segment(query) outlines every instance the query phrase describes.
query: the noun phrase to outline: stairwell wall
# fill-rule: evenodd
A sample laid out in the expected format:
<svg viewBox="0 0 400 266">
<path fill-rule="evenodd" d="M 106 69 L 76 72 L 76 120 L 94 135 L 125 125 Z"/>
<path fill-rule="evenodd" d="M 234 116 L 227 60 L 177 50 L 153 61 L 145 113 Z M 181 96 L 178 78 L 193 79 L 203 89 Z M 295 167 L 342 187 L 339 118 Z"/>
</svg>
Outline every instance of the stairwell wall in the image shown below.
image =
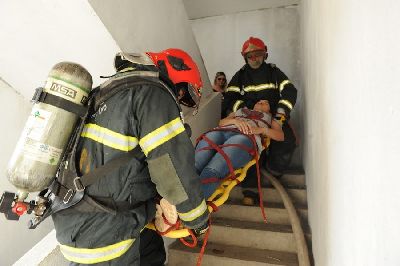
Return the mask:
<svg viewBox="0 0 400 266">
<path fill-rule="evenodd" d="M 400 40 L 398 9 L 400 5 L 398 1 L 386 0 L 378 2 L 371 0 L 361 2 L 353 0 L 323 1 L 315 0 L 303 0 L 301 6 L 301 46 L 303 67 L 301 77 L 304 93 L 304 154 L 308 193 L 309 215 L 313 241 L 313 252 L 316 265 L 400 265 L 400 256 L 398 249 L 400 210 L 398 163 L 400 156 L 399 132 L 400 128 L 400 106 L 398 101 L 400 94 L 396 79 L 400 74 L 400 53 L 396 45 Z"/>
</svg>

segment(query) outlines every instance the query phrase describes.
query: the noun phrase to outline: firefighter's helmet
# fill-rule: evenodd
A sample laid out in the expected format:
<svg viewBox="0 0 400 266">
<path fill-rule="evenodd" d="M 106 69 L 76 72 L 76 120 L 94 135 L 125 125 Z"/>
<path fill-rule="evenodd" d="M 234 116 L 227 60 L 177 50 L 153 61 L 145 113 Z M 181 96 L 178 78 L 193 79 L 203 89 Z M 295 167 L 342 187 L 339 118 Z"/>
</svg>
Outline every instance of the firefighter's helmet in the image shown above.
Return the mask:
<svg viewBox="0 0 400 266">
<path fill-rule="evenodd" d="M 174 48 L 170 48 L 157 53 L 153 52 L 147 52 L 147 53 L 156 66 L 163 72 L 164 72 L 173 83 L 175 85 L 178 92 L 178 98 L 180 103 L 186 106 L 193 107 L 198 106 L 201 96 L 202 82 L 199 69 L 191 56 L 181 49 Z"/>
<path fill-rule="evenodd" d="M 241 52 L 242 56 L 244 56 L 249 53 L 251 52 L 260 51 L 265 51 L 266 54 L 267 52 L 267 47 L 261 39 L 254 37 L 250 37 L 249 39 L 245 41 L 242 47 L 242 51 Z"/>
</svg>

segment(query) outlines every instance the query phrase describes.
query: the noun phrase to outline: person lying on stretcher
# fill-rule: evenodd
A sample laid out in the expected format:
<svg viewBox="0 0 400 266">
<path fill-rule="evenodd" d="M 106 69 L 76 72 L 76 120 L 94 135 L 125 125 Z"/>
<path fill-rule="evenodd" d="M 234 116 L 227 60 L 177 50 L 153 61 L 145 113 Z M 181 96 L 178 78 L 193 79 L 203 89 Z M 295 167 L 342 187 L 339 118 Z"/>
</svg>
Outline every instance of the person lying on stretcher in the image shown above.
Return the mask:
<svg viewBox="0 0 400 266">
<path fill-rule="evenodd" d="M 284 138 L 284 134 L 279 123 L 273 119 L 270 110 L 270 106 L 268 100 L 260 100 L 254 105 L 253 109 L 241 108 L 220 121 L 218 127 L 206 133 L 201 137 L 196 147 L 195 156 L 195 167 L 203 184 L 202 187 L 205 198 L 209 198 L 218 187 L 220 183 L 230 172 L 229 166 L 223 155 L 215 150 L 210 143 L 220 146 L 220 149 L 225 153 L 233 168 L 234 169 L 242 168 L 253 159 L 254 156 L 248 152 L 256 148 L 255 152 L 261 153 L 263 149 L 263 138 L 269 138 L 281 142 Z M 178 217 L 175 207 L 167 202 L 165 199 L 161 199 L 160 203 L 157 207 L 157 211 L 155 225 L 160 232 L 165 232 L 171 225 L 175 223 Z M 254 147 L 253 141 L 250 135 L 254 135 L 256 147 Z"/>
<path fill-rule="evenodd" d="M 219 122 L 219 127 L 206 133 L 196 146 L 195 159 L 195 167 L 203 184 L 202 188 L 206 199 L 211 196 L 219 185 L 219 181 L 225 178 L 230 172 L 228 164 L 222 154 L 211 147 L 209 141 L 219 146 L 229 159 L 233 169 L 242 168 L 255 157 L 247 151 L 254 149 L 253 141 L 248 135 L 254 135 L 257 146 L 257 151 L 260 155 L 263 149 L 263 138 L 267 137 L 277 141 L 282 141 L 284 138 L 284 134 L 279 123 L 273 119 L 270 110 L 270 106 L 268 100 L 260 100 L 254 105 L 253 109 L 242 108 L 231 114 Z"/>
</svg>

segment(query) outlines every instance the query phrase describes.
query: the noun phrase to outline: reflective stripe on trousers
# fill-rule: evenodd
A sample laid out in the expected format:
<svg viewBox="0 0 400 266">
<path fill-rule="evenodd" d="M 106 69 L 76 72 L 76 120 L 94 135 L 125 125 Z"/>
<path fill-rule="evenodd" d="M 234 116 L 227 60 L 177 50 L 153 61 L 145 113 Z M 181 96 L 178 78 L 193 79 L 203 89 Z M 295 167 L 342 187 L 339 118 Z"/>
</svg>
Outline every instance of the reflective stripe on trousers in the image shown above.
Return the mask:
<svg viewBox="0 0 400 266">
<path fill-rule="evenodd" d="M 90 248 L 77 248 L 64 245 L 60 245 L 60 249 L 65 258 L 70 261 L 83 264 L 93 264 L 108 261 L 119 257 L 125 253 L 131 247 L 135 240 L 136 239 L 128 239 L 115 244 L 110 245 L 105 247 L 89 249 Z"/>
</svg>

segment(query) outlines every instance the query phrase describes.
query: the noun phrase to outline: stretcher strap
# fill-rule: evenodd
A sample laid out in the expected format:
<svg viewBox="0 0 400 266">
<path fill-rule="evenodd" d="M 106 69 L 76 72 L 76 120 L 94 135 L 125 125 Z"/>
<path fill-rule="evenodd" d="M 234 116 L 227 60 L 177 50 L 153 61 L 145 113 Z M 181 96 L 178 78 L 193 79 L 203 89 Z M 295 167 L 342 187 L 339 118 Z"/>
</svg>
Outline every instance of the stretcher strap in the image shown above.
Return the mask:
<svg viewBox="0 0 400 266">
<path fill-rule="evenodd" d="M 200 251 L 199 256 L 197 260 L 197 265 L 195 266 L 200 266 L 202 261 L 203 256 L 205 251 L 205 247 L 206 247 L 211 230 L 211 216 L 208 222 L 209 222 L 209 228 L 206 232 L 204 236 L 203 243 Z"/>
<path fill-rule="evenodd" d="M 221 155 L 225 160 L 228 166 L 230 174 L 232 180 L 236 178 L 236 177 L 234 174 L 234 170 L 231 162 L 229 158 L 225 152 L 216 144 L 212 141 L 205 135 L 203 135 L 203 139 L 210 145 L 210 147 L 214 148 L 217 152 L 221 154 Z"/>
<path fill-rule="evenodd" d="M 254 149 L 251 149 L 244 145 L 234 144 L 220 145 L 220 147 L 208 139 L 205 135 L 206 134 L 211 131 L 233 131 L 241 133 L 239 130 L 228 128 L 219 128 L 217 129 L 211 130 L 203 134 L 197 139 L 197 143 L 204 138 L 211 147 L 205 147 L 199 150 L 212 150 L 210 149 L 220 150 L 222 155 L 227 162 L 230 172 L 228 176 L 221 181 L 219 178 L 213 177 L 203 180 L 202 183 L 221 182 L 220 186 L 217 189 L 209 198 L 207 202 L 209 212 L 212 213 L 217 211 L 219 206 L 225 203 L 229 196 L 230 192 L 235 186 L 243 181 L 249 168 L 255 164 L 256 164 L 259 194 L 260 206 L 263 218 L 266 223 L 266 217 L 262 198 L 261 183 L 258 158 L 258 153 L 255 147 L 257 147 L 254 135 L 244 135 L 249 137 L 252 142 Z M 240 169 L 234 170 L 227 154 L 220 148 L 222 146 L 234 146 L 242 148 L 249 152 L 249 154 L 253 155 L 253 159 Z M 187 228 L 178 229 L 174 224 L 161 235 L 172 238 L 180 238 L 180 241 L 189 247 L 197 245 L 197 239 L 195 240 L 195 236 L 191 230 Z M 193 242 L 189 243 L 182 238 L 188 236 L 192 236 Z M 146 227 L 157 231 L 153 223 L 149 223 Z M 168 225 L 171 225 L 167 222 Z"/>
<path fill-rule="evenodd" d="M 257 178 L 259 197 L 260 207 L 264 222 L 267 222 L 264 206 L 262 194 L 261 179 L 257 149 L 257 144 L 254 135 L 245 135 L 240 131 L 236 129 L 228 128 L 216 128 L 218 129 L 211 130 L 207 132 L 202 135 L 197 139 L 197 144 L 202 138 L 211 146 L 200 149 L 199 151 L 204 150 L 214 149 L 223 156 L 228 166 L 230 173 L 228 178 L 225 178 L 225 180 L 232 180 L 230 181 L 236 180 L 235 186 L 241 182 L 244 178 L 240 180 L 237 178 L 231 162 L 229 158 L 222 149 L 222 147 L 226 147 L 233 146 L 241 148 L 246 151 L 251 155 L 252 155 L 255 161 L 257 174 Z M 207 138 L 206 134 L 211 131 L 233 131 L 244 135 L 248 137 L 252 142 L 253 149 L 249 149 L 247 146 L 238 144 L 231 144 L 217 145 L 209 139 Z M 223 181 L 221 185 L 214 193 L 209 199 L 212 203 L 219 194 L 225 195 L 227 194 L 222 192 L 227 189 L 224 189 L 224 182 Z M 214 177 L 203 180 L 203 184 L 215 182 L 219 182 L 220 180 Z M 229 196 L 230 189 L 227 195 Z M 227 198 L 223 201 L 225 202 Z"/>
</svg>

